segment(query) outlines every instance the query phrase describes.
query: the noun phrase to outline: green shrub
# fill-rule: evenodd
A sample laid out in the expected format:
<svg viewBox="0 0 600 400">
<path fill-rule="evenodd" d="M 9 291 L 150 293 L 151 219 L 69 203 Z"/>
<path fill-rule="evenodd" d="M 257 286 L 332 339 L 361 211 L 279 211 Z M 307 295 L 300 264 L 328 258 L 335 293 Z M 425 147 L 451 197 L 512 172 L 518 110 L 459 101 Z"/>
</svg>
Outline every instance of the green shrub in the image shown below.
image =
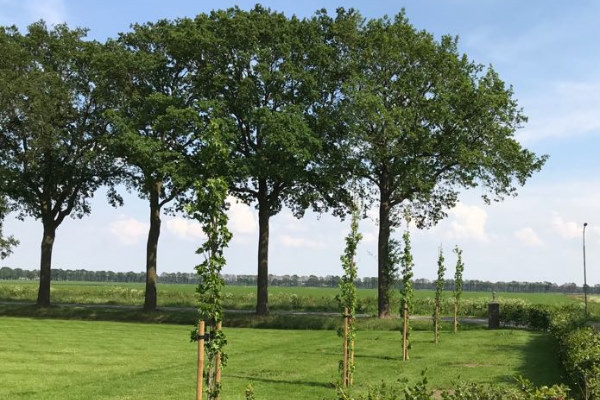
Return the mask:
<svg viewBox="0 0 600 400">
<path fill-rule="evenodd" d="M 441 392 L 437 396 L 427 387 L 427 379 L 423 372 L 423 378 L 414 385 L 410 385 L 404 380 L 400 380 L 395 384 L 387 384 L 383 381 L 380 385 L 369 388 L 366 395 L 355 397 L 338 386 L 336 400 L 434 400 L 440 398 L 444 400 L 567 400 L 572 399 L 568 396 L 569 390 L 566 386 L 560 385 L 536 387 L 528 380 L 518 377 L 520 389 L 510 389 L 463 382 L 456 384 L 455 388 Z"/>
</svg>

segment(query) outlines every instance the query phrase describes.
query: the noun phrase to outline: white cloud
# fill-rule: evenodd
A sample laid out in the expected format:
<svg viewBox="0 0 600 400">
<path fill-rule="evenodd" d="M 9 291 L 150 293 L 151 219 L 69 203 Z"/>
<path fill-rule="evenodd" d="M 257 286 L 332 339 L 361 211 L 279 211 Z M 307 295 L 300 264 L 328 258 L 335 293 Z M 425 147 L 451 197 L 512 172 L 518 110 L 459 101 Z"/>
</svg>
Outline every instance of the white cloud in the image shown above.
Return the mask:
<svg viewBox="0 0 600 400">
<path fill-rule="evenodd" d="M 519 137 L 528 140 L 537 140 L 552 137 L 564 137 L 580 135 L 600 131 L 600 112 L 600 79 L 592 81 L 578 82 L 559 82 L 547 85 L 548 89 L 528 102 L 527 110 L 529 117 L 529 122 L 524 130 L 519 132 Z"/>
<path fill-rule="evenodd" d="M 122 244 L 131 245 L 137 244 L 141 239 L 147 236 L 149 227 L 149 224 L 141 222 L 131 217 L 122 217 L 122 218 L 109 224 L 109 232 L 115 236 Z"/>
<path fill-rule="evenodd" d="M 31 0 L 23 2 L 23 6 L 33 20 L 37 20 L 41 19 L 45 20 L 48 25 L 53 25 L 66 22 L 67 18 L 66 6 L 63 0 Z"/>
<path fill-rule="evenodd" d="M 285 247 L 298 248 L 325 249 L 328 246 L 322 241 L 310 239 L 302 237 L 293 237 L 289 235 L 281 235 L 280 241 Z"/>
<path fill-rule="evenodd" d="M 572 221 L 567 221 L 561 216 L 560 216 L 556 211 L 553 215 L 551 222 L 552 228 L 555 232 L 559 234 L 562 238 L 567 239 L 579 238 L 582 234 L 583 225 Z"/>
<path fill-rule="evenodd" d="M 527 246 L 534 247 L 543 246 L 543 241 L 539 237 L 535 231 L 530 227 L 525 227 L 514 232 L 514 237 L 518 239 L 521 243 Z"/>
<path fill-rule="evenodd" d="M 446 236 L 453 238 L 468 238 L 480 241 L 481 242 L 488 242 L 489 239 L 485 231 L 485 226 L 488 216 L 487 212 L 482 208 L 475 206 L 470 206 L 459 202 L 454 208 L 449 211 L 449 215 L 453 218 L 450 223 L 450 227 L 446 233 Z"/>
<path fill-rule="evenodd" d="M 168 231 L 181 239 L 192 240 L 206 237 L 203 231 L 201 226 L 198 222 L 180 217 L 176 217 L 170 219 L 166 221 L 166 226 Z"/>
<path fill-rule="evenodd" d="M 230 208 L 228 213 L 229 217 L 229 224 L 234 236 L 241 234 L 253 234 L 257 232 L 258 228 L 258 223 L 256 213 L 247 205 L 241 202 L 234 197 L 229 196 L 227 200 L 230 204 Z"/>
</svg>

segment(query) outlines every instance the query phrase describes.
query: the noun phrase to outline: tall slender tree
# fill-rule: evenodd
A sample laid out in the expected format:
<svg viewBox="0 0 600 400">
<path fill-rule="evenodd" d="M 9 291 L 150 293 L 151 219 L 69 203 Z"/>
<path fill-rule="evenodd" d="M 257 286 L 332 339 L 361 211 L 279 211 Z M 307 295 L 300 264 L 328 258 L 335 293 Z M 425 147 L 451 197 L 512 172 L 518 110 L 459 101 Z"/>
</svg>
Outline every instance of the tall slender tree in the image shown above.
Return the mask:
<svg viewBox="0 0 600 400">
<path fill-rule="evenodd" d="M 441 321 L 440 313 L 442 294 L 444 287 L 445 281 L 444 276 L 446 269 L 444 263 L 443 249 L 440 245 L 438 256 L 438 263 L 437 278 L 435 282 L 435 287 L 434 310 L 433 314 L 434 328 L 434 342 L 437 344 L 439 340 L 439 329 Z"/>
<path fill-rule="evenodd" d="M 2 189 L 9 201 L 9 207 L 19 211 L 21 217 L 31 216 L 42 221 L 43 229 L 41 248 L 40 277 L 37 305 L 46 307 L 50 305 L 50 289 L 52 253 L 57 229 L 67 216 L 80 218 L 90 212 L 89 199 L 98 187 L 110 181 L 114 171 L 113 159 L 106 155 L 102 139 L 107 129 L 103 116 L 106 106 L 97 84 L 104 61 L 102 46 L 97 42 L 83 40 L 87 32 L 83 29 L 70 29 L 65 25 L 59 25 L 49 30 L 42 21 L 28 26 L 26 34 L 22 34 L 15 28 L 0 28 L 0 126 L 0 175 L 4 184 Z"/>
<path fill-rule="evenodd" d="M 459 190 L 480 185 L 486 189 L 485 199 L 492 197 L 497 200 L 516 193 L 516 186 L 521 185 L 544 164 L 546 157 L 539 157 L 522 147 L 514 138 L 514 133 L 526 119 L 513 96 L 512 89 L 506 86 L 492 67 L 485 69 L 457 51 L 457 39 L 444 35 L 438 42 L 430 33 L 416 30 L 401 12 L 396 17 L 371 20 L 358 28 L 359 38 L 349 46 L 353 63 L 353 77 L 344 87 L 342 95 L 349 110 L 346 114 L 348 127 L 355 142 L 353 155 L 359 166 L 357 175 L 373 189 L 373 197 L 379 205 L 378 272 L 378 311 L 381 318 L 390 314 L 389 286 L 393 283 L 387 278 L 393 265 L 387 262 L 386 255 L 397 216 L 409 211 L 418 227 L 426 227 L 444 217 L 447 209 L 455 206 Z"/>
<path fill-rule="evenodd" d="M 323 33 L 324 19 L 301 20 L 295 17 L 289 18 L 256 5 L 250 12 L 235 8 L 197 16 L 198 35 L 195 39 L 196 46 L 195 59 L 198 66 L 198 80 L 195 84 L 199 94 L 218 101 L 219 107 L 232 123 L 235 135 L 232 158 L 235 165 L 235 178 L 230 188 L 231 192 L 249 205 L 254 204 L 258 210 L 259 224 L 257 296 L 256 313 L 268 314 L 268 278 L 269 226 L 270 218 L 280 212 L 285 204 L 300 218 L 309 206 L 317 206 L 324 175 L 320 163 L 331 152 L 323 138 L 321 123 L 333 119 L 320 118 L 329 104 L 338 100 L 334 94 L 336 86 L 328 84 L 332 74 L 320 68 L 332 61 L 327 57 L 336 51 L 327 45 Z"/>
<path fill-rule="evenodd" d="M 453 324 L 455 334 L 458 330 L 458 315 L 460 304 L 460 299 L 462 295 L 463 287 L 463 280 L 464 264 L 462 258 L 462 251 L 457 245 L 454 250 L 457 257 L 454 279 L 454 288 L 453 292 L 454 302 L 454 313 Z"/>
<path fill-rule="evenodd" d="M 357 272 L 356 257 L 357 248 L 362 236 L 359 232 L 359 205 L 356 203 L 352 210 L 351 227 L 350 233 L 346 236 L 345 240 L 346 244 L 344 253 L 340 258 L 344 272 L 340 282 L 340 301 L 342 310 L 342 314 L 347 328 L 343 335 L 344 343 L 344 358 L 341 363 L 342 375 L 342 385 L 345 387 L 352 384 L 355 367 L 354 360 L 354 347 L 356 332 L 356 322 L 355 324 L 357 302 L 356 287 Z"/>
<path fill-rule="evenodd" d="M 403 337 L 403 347 L 404 349 L 403 360 L 408 360 L 408 351 L 410 347 L 410 343 L 409 338 L 410 334 L 409 317 L 412 310 L 414 295 L 412 280 L 414 275 L 413 270 L 414 265 L 411 247 L 410 234 L 408 226 L 402 237 L 402 250 L 401 254 L 396 253 L 399 246 L 395 241 L 391 241 L 394 250 L 390 255 L 389 252 L 387 258 L 392 258 L 391 264 L 395 266 L 395 262 L 399 259 L 402 269 L 402 285 L 400 290 L 401 304 L 400 314 L 404 316 L 405 309 L 407 314 L 404 322 L 405 326 L 403 328 L 406 333 Z"/>
<path fill-rule="evenodd" d="M 123 160 L 127 167 L 123 181 L 128 187 L 137 191 L 140 197 L 149 201 L 149 227 L 146 254 L 146 284 L 144 310 L 155 310 L 157 303 L 157 265 L 158 245 L 161 228 L 161 214 L 165 211 L 181 210 L 195 182 L 209 176 L 204 164 L 211 139 L 207 137 L 213 133 L 208 118 L 210 106 L 203 100 L 198 100 L 191 90 L 192 77 L 195 72 L 185 38 L 192 28 L 192 20 L 162 21 L 133 26 L 132 32 L 120 35 L 118 40 L 109 44 L 113 56 L 111 82 L 117 106 L 109 113 L 111 124 L 111 150 L 113 155 Z"/>
</svg>

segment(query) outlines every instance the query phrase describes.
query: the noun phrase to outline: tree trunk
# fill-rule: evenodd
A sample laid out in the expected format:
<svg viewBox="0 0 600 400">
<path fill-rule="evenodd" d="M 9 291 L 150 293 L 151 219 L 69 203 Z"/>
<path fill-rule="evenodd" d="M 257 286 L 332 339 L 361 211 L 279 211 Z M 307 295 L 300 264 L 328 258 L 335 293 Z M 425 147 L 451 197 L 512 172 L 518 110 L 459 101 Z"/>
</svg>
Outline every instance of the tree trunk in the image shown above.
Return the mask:
<svg viewBox="0 0 600 400">
<path fill-rule="evenodd" d="M 390 273 L 389 269 L 393 267 L 388 262 L 388 253 L 391 230 L 391 224 L 390 217 L 391 209 L 389 196 L 382 191 L 380 196 L 379 217 L 378 252 L 378 314 L 379 318 L 385 318 L 390 316 L 390 304 L 389 293 L 391 282 L 389 278 Z"/>
<path fill-rule="evenodd" d="M 56 227 L 53 222 L 44 222 L 43 238 L 41 244 L 40 278 L 37 302 L 37 306 L 42 307 L 50 307 L 50 295 L 51 273 L 51 263 L 53 246 L 55 238 Z"/>
<path fill-rule="evenodd" d="M 258 254 L 257 296 L 257 300 L 256 313 L 259 315 L 266 315 L 269 313 L 268 302 L 268 256 L 269 234 L 269 228 L 270 208 L 266 197 L 266 193 L 261 193 L 261 189 L 262 185 L 259 185 L 259 231 Z M 264 190 L 266 192 L 266 183 Z"/>
<path fill-rule="evenodd" d="M 161 224 L 159 198 L 162 182 L 158 181 L 150 186 L 150 226 L 147 243 L 146 274 L 146 282 L 145 295 L 144 310 L 149 311 L 155 311 L 157 304 L 157 250 Z"/>
</svg>

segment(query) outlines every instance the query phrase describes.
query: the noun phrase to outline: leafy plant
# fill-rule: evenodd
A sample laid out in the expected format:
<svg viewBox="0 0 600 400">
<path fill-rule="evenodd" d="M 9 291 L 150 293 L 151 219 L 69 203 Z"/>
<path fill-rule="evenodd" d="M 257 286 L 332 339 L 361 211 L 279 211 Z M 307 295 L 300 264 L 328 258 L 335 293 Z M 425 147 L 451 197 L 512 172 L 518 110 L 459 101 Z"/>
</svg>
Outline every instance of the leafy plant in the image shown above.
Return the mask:
<svg viewBox="0 0 600 400">
<path fill-rule="evenodd" d="M 356 309 L 357 301 L 355 281 L 357 277 L 357 268 L 355 260 L 357 247 L 362 237 L 358 230 L 359 211 L 356 203 L 352 209 L 351 230 L 345 240 L 346 244 L 344 254 L 340 257 L 344 272 L 340 284 L 340 302 L 342 315 L 348 327 L 347 331 L 341 332 L 344 340 L 344 358 L 340 364 L 342 372 L 342 385 L 347 386 L 351 384 L 355 367 L 354 360 L 354 344 L 356 333 Z"/>
<path fill-rule="evenodd" d="M 460 304 L 460 301 L 463 289 L 463 280 L 464 264 L 462 260 L 462 250 L 457 246 L 453 249 L 457 257 L 454 279 L 454 288 L 453 292 L 454 302 L 454 313 L 453 324 L 455 334 L 458 330 L 458 316 Z"/>
<path fill-rule="evenodd" d="M 403 235 L 403 247 L 402 254 L 400 257 L 400 262 L 402 269 L 402 286 L 400 290 L 401 302 L 400 314 L 404 316 L 404 330 L 405 334 L 403 336 L 403 359 L 408 360 L 408 350 L 410 346 L 409 337 L 410 330 L 409 321 L 409 317 L 412 309 L 414 294 L 412 283 L 413 273 L 413 257 L 411 251 L 410 234 L 408 228 L 407 228 Z"/>
<path fill-rule="evenodd" d="M 220 274 L 226 262 L 223 252 L 227 246 L 232 236 L 227 227 L 228 217 L 226 213 L 227 205 L 225 201 L 227 194 L 227 182 L 220 178 L 213 178 L 196 187 L 197 200 L 187 210 L 193 217 L 200 222 L 207 239 L 196 252 L 204 255 L 205 260 L 195 268 L 201 280 L 197 290 L 200 304 L 199 309 L 200 319 L 208 322 L 210 326 L 210 338 L 205 343 L 207 358 L 206 378 L 208 399 L 218 399 L 221 388 L 219 380 L 220 370 L 227 362 L 227 355 L 223 353 L 223 349 L 227 342 L 221 327 L 223 316 L 222 294 L 224 285 L 224 281 Z"/>
<path fill-rule="evenodd" d="M 437 264 L 438 264 L 437 278 L 435 284 L 434 313 L 433 311 L 434 333 L 434 342 L 438 344 L 439 338 L 439 326 L 441 322 L 440 311 L 441 298 L 445 283 L 444 276 L 445 271 L 443 251 L 442 247 L 440 245 Z"/>
</svg>

